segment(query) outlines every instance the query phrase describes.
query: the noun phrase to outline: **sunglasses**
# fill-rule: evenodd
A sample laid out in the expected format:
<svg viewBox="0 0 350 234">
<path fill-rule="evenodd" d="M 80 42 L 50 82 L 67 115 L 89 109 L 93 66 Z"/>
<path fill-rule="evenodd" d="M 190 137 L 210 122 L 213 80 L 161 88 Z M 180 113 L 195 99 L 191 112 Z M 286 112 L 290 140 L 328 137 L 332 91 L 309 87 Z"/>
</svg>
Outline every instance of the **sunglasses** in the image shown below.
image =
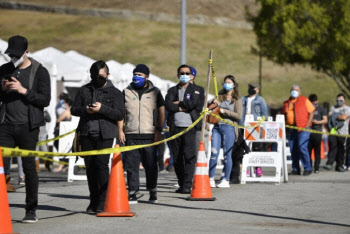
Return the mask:
<svg viewBox="0 0 350 234">
<path fill-rule="evenodd" d="M 180 75 L 190 75 L 192 73 L 188 72 L 180 72 Z"/>
</svg>

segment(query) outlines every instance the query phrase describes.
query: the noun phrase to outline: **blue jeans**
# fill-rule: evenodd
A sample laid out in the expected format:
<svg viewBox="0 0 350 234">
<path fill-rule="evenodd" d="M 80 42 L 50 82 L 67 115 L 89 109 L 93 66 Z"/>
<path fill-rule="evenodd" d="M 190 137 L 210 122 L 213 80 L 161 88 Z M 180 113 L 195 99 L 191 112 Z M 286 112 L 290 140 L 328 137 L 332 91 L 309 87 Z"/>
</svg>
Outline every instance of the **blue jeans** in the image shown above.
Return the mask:
<svg viewBox="0 0 350 234">
<path fill-rule="evenodd" d="M 223 148 L 224 154 L 224 179 L 229 180 L 232 167 L 232 159 L 231 155 L 235 139 L 235 130 L 233 126 L 226 124 L 216 124 L 213 129 L 212 132 L 211 151 L 211 155 L 209 165 L 209 177 L 212 178 L 215 176 L 215 172 L 218 158 L 219 157 L 220 149 Z"/>
<path fill-rule="evenodd" d="M 292 165 L 293 171 L 300 171 L 299 160 L 300 160 L 303 166 L 305 171 L 312 171 L 312 167 L 310 162 L 310 158 L 308 150 L 308 145 L 310 134 L 310 132 L 306 132 L 304 131 L 298 132 L 298 130 L 294 129 L 293 128 L 290 132 L 289 137 L 289 146 L 291 151 L 292 161 Z"/>
</svg>

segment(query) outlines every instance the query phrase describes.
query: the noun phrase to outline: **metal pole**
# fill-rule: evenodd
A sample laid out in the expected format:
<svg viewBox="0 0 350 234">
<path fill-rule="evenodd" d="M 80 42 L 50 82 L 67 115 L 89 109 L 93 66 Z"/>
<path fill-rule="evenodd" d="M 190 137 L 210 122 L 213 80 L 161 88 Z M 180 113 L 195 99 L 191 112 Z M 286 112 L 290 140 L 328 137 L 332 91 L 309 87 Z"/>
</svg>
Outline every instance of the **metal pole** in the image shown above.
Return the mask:
<svg viewBox="0 0 350 234">
<path fill-rule="evenodd" d="M 186 0 L 182 0 L 181 3 L 181 30 L 180 41 L 181 45 L 180 54 L 180 64 L 186 64 Z"/>
<path fill-rule="evenodd" d="M 260 85 L 259 95 L 262 95 L 262 54 L 260 49 L 259 54 L 259 87 Z"/>
<path fill-rule="evenodd" d="M 210 79 L 211 75 L 211 71 L 212 67 L 211 68 L 211 63 L 208 64 L 207 82 L 205 97 L 205 100 L 203 109 L 205 110 L 207 106 L 208 99 L 209 93 Z M 201 136 L 201 142 L 204 142 L 205 130 L 206 120 L 205 116 L 202 121 Z M 212 62 L 212 55 L 213 51 L 211 50 L 210 49 L 209 58 Z"/>
</svg>

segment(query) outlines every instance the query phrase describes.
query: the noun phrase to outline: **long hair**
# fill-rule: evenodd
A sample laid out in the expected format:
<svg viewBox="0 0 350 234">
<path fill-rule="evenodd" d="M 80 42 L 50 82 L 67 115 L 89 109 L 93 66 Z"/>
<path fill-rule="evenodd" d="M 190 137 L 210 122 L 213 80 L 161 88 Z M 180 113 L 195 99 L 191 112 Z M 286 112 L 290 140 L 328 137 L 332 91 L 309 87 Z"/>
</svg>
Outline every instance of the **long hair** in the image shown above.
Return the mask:
<svg viewBox="0 0 350 234">
<path fill-rule="evenodd" d="M 224 83 L 226 79 L 230 79 L 234 84 L 234 86 L 232 94 L 232 98 L 231 102 L 233 102 L 239 99 L 239 94 L 238 85 L 236 81 L 234 76 L 230 75 L 226 75 L 228 76 L 225 76 L 224 81 Z M 223 88 L 220 92 L 221 95 L 222 93 L 222 100 L 218 100 L 221 102 L 226 100 L 227 98 L 227 91 L 224 89 Z"/>
</svg>

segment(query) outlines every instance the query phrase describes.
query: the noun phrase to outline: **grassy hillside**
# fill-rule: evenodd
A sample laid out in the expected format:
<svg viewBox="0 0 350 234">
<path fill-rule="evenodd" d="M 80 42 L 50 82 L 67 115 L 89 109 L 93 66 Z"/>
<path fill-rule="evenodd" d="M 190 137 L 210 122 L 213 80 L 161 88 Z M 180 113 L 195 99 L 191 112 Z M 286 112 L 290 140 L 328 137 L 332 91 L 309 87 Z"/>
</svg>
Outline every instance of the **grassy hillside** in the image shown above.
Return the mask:
<svg viewBox="0 0 350 234">
<path fill-rule="evenodd" d="M 88 8 L 125 9 L 135 11 L 142 11 L 156 13 L 161 12 L 176 15 L 180 15 L 181 4 L 181 0 L 105 0 L 98 0 L 100 1 L 92 0 L 87 1 L 85 0 L 49 0 L 51 1 L 43 0 L 20 0 L 21 2 L 45 4 L 50 5 L 62 5 L 77 8 L 81 7 Z M 252 11 L 256 10 L 259 7 L 255 4 L 255 0 L 187 0 L 187 13 L 193 15 L 205 15 L 215 17 L 224 17 L 236 20 L 245 20 L 245 12 L 244 10 L 245 6 L 249 6 Z"/>
<path fill-rule="evenodd" d="M 50 46 L 66 51 L 72 49 L 95 59 L 102 59 L 106 60 L 113 59 L 122 63 L 129 62 L 133 64 L 144 63 L 150 67 L 152 73 L 164 78 L 176 81 L 176 70 L 179 65 L 180 32 L 178 24 L 162 23 L 156 22 L 126 21 L 113 19 L 58 15 L 54 14 L 23 11 L 14 11 L 0 10 L 0 24 L 1 38 L 5 40 L 12 35 L 20 34 L 26 36 L 29 40 L 31 52 Z M 258 80 L 258 58 L 250 53 L 251 46 L 255 44 L 255 37 L 252 31 L 210 26 L 198 26 L 190 25 L 187 30 L 187 63 L 197 68 L 198 74 L 197 83 L 205 87 L 209 49 L 214 49 L 213 59 L 219 85 L 226 74 L 233 74 L 239 82 L 241 93 L 247 94 L 247 83 Z M 314 92 L 318 94 L 321 102 L 327 101 L 333 104 L 336 95 L 339 91 L 334 81 L 322 74 L 312 71 L 309 67 L 295 66 L 279 66 L 264 60 L 263 65 L 263 95 L 269 104 L 280 106 L 283 101 L 288 98 L 290 86 L 295 83 L 300 84 L 304 95 L 308 95 Z M 210 92 L 214 92 L 213 86 Z"/>
</svg>

